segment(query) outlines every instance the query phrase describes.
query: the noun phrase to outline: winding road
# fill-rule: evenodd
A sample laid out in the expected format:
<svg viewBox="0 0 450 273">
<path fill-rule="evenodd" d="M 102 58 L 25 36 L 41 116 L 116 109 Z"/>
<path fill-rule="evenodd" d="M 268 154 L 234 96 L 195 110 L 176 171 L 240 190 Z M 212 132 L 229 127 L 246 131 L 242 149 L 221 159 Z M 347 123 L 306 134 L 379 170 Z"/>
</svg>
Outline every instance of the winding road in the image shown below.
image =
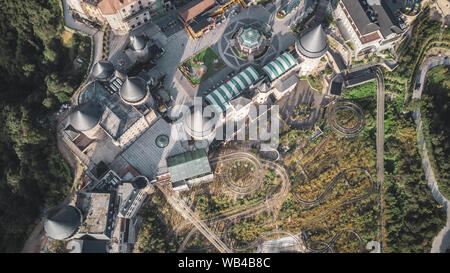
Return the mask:
<svg viewBox="0 0 450 273">
<path fill-rule="evenodd" d="M 316 199 L 311 201 L 305 200 L 300 199 L 295 193 L 292 194 L 297 201 L 303 205 L 312 206 L 319 203 L 325 199 L 325 198 L 330 192 L 334 187 L 340 178 L 344 177 L 346 180 L 346 173 L 351 171 L 360 170 L 365 173 L 365 175 L 369 178 L 370 186 L 369 191 L 364 195 L 355 197 L 349 200 L 345 201 L 338 205 L 339 206 L 353 203 L 358 202 L 369 197 L 370 197 L 373 189 L 375 189 L 375 186 L 372 180 L 372 176 L 370 174 L 366 169 L 359 167 L 355 167 L 341 171 L 338 175 L 336 175 L 333 179 L 331 183 L 327 186 L 324 192 L 319 195 Z"/>
<path fill-rule="evenodd" d="M 435 200 L 441 205 L 442 205 L 447 215 L 447 223 L 434 239 L 432 243 L 431 253 L 445 253 L 447 249 L 450 249 L 450 202 L 446 197 L 441 194 L 432 168 L 423 134 L 423 124 L 421 118 L 421 113 L 419 107 L 413 111 L 413 117 L 417 126 L 417 139 L 422 151 L 422 164 L 426 178 L 428 182 L 428 185 Z M 416 80 L 416 84 L 420 82 L 420 87 L 415 89 L 413 93 L 413 99 L 420 99 L 424 87 L 426 82 L 426 75 L 429 70 L 436 66 L 443 65 L 450 66 L 450 58 L 446 57 L 441 57 L 439 58 L 429 58 L 425 59 L 420 68 Z"/>
<path fill-rule="evenodd" d="M 64 19 L 64 24 L 69 28 L 81 32 L 85 34 L 93 37 L 94 45 L 94 49 L 93 58 L 91 63 L 94 64 L 102 59 L 103 47 L 103 38 L 104 32 L 98 30 L 90 27 L 75 20 L 73 18 L 70 12 L 69 7 L 66 0 L 61 0 L 63 9 Z"/>
</svg>

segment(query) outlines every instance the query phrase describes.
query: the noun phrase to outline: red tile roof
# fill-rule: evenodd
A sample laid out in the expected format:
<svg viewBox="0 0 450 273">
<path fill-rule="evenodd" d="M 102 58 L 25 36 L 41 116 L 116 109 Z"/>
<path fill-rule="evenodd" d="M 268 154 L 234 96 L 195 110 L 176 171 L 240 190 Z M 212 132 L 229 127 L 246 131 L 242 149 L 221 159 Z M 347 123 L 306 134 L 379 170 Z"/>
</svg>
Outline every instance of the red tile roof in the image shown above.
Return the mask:
<svg viewBox="0 0 450 273">
<path fill-rule="evenodd" d="M 215 4 L 214 0 L 196 0 L 198 1 L 193 1 L 184 6 L 180 12 L 179 11 L 179 16 L 186 22 L 187 22 L 191 20 Z"/>
</svg>

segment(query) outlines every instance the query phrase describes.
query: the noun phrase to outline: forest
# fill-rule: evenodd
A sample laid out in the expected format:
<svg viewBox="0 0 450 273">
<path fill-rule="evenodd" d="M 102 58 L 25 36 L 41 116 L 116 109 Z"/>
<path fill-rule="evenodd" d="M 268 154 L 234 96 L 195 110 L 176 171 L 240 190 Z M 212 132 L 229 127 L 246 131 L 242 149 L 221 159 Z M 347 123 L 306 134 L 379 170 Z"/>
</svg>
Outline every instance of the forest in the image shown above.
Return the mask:
<svg viewBox="0 0 450 273">
<path fill-rule="evenodd" d="M 411 113 L 402 114 L 403 97 L 399 96 L 391 101 L 386 100 L 385 111 L 385 148 L 384 155 L 385 167 L 384 190 L 385 205 L 386 237 L 387 251 L 392 252 L 429 252 L 434 237 L 444 225 L 446 216 L 444 211 L 433 198 L 427 184 L 422 167 L 420 155 L 417 145 L 417 138 L 415 126 Z M 396 90 L 386 89 L 391 92 Z"/>
<path fill-rule="evenodd" d="M 90 40 L 77 34 L 72 34 L 70 40 L 65 44 L 62 37 L 64 31 L 61 4 L 59 0 L 4 0 L 0 6 L 0 74 L 0 158 L 0 252 L 19 252 L 28 235 L 37 223 L 44 210 L 62 201 L 70 189 L 73 177 L 71 168 L 63 159 L 57 150 L 54 114 L 61 104 L 68 100 L 83 78 L 86 66 L 73 70 L 73 56 L 89 54 Z"/>
<path fill-rule="evenodd" d="M 392 103 L 386 106 L 387 115 L 396 117 L 386 121 L 390 123 L 389 130 L 386 135 L 385 146 L 385 190 L 386 216 L 387 244 L 389 251 L 394 252 L 429 252 L 432 240 L 443 226 L 445 221 L 445 211 L 439 208 L 437 203 L 434 200 L 428 187 L 422 168 L 420 157 L 416 143 L 415 126 L 410 113 L 405 118 Z"/>
<path fill-rule="evenodd" d="M 421 111 L 427 145 L 435 174 L 438 182 L 440 191 L 448 198 L 450 198 L 450 162 L 449 158 L 450 150 L 450 102 L 449 98 L 450 94 L 450 68 L 441 66 L 434 68 L 428 72 L 426 86 L 422 96 L 421 107 Z"/>
<path fill-rule="evenodd" d="M 429 252 L 433 238 L 444 225 L 446 217 L 445 212 L 433 198 L 427 184 L 421 164 L 421 159 L 417 145 L 417 138 L 415 126 L 410 110 L 415 106 L 417 102 L 411 103 L 411 96 L 415 83 L 414 78 L 422 61 L 432 48 L 448 48 L 450 33 L 448 29 L 441 29 L 440 22 L 430 20 L 425 9 L 423 17 L 419 16 L 412 32 L 412 36 L 406 48 L 402 52 L 402 46 L 398 47 L 399 65 L 393 72 L 384 71 L 386 93 L 394 94 L 392 98 L 385 101 L 385 151 L 384 155 L 385 167 L 384 189 L 385 193 L 386 239 L 388 252 Z"/>
<path fill-rule="evenodd" d="M 416 145 L 416 135 L 414 122 L 410 113 L 402 114 L 403 96 L 397 96 L 392 99 L 385 99 L 385 149 L 384 153 L 385 169 L 384 188 L 386 233 L 385 238 L 387 247 L 386 252 L 429 252 L 432 240 L 443 226 L 445 221 L 445 211 L 439 208 L 432 196 L 425 179 L 421 164 L 420 154 Z M 375 82 L 370 82 L 344 91 L 342 96 L 354 99 L 367 111 L 369 105 L 364 105 L 364 98 L 375 96 Z M 397 84 L 392 80 L 386 82 L 386 92 L 397 94 L 402 94 L 405 84 Z M 392 75 L 394 73 L 384 71 L 384 74 L 395 79 Z M 375 126 L 369 135 L 375 136 Z M 369 123 L 362 135 L 363 137 L 368 127 L 372 127 Z"/>
<path fill-rule="evenodd" d="M 134 248 L 134 252 L 147 253 L 171 253 L 176 252 L 177 248 L 174 238 L 170 232 L 173 228 L 167 219 L 165 213 L 170 213 L 174 214 L 171 207 L 167 203 L 162 193 L 158 191 L 159 192 L 153 194 L 146 202 L 139 212 L 139 217 L 142 217 L 143 221 L 140 227 L 136 244 Z"/>
</svg>

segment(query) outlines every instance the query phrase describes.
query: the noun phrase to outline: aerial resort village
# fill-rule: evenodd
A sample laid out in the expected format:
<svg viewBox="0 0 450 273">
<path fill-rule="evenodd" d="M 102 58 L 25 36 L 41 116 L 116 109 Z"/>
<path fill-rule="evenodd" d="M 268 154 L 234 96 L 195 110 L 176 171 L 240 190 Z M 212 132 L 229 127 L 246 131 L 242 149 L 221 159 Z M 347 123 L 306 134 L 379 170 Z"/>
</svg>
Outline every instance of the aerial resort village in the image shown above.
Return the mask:
<svg viewBox="0 0 450 273">
<path fill-rule="evenodd" d="M 63 252 L 81 253 L 96 252 L 124 253 L 149 251 L 168 252 L 380 252 L 384 240 L 379 186 L 382 182 L 378 166 L 380 129 L 377 124 L 384 110 L 384 71 L 392 71 L 399 65 L 392 56 L 404 37 L 412 16 L 398 13 L 403 8 L 389 6 L 386 0 L 304 0 L 280 1 L 235 0 L 63 0 L 66 28 L 75 31 L 95 30 L 93 40 L 95 44 L 87 76 L 71 98 L 57 113 L 57 130 L 58 146 L 66 160 L 74 163 L 77 183 L 73 193 L 64 203 L 45 211 L 43 221 L 46 240 L 40 252 L 55 252 L 55 244 Z M 156 229 L 160 232 L 161 248 L 146 248 Z M 366 91 L 366 97 L 353 96 L 359 88 Z M 265 137 L 250 138 L 253 129 L 258 137 L 266 132 Z M 392 92 L 385 100 L 396 99 Z"/>
</svg>

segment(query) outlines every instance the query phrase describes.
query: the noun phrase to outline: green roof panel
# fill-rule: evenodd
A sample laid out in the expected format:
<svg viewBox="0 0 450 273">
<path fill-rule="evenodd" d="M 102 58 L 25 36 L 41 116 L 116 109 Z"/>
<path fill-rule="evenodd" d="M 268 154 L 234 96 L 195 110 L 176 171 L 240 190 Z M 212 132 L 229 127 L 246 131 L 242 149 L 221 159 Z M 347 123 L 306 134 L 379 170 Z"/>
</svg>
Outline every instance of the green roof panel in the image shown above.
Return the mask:
<svg viewBox="0 0 450 273">
<path fill-rule="evenodd" d="M 211 170 L 205 149 L 196 150 L 190 151 L 184 153 L 169 157 L 166 159 L 169 172 L 171 176 L 171 181 L 172 183 L 188 179 L 197 177 L 211 173 Z"/>
<path fill-rule="evenodd" d="M 206 96 L 205 98 L 208 103 L 212 105 L 217 106 L 224 111 L 229 107 L 229 102 L 233 99 L 238 96 L 251 85 L 255 83 L 259 79 L 259 75 L 257 71 L 251 66 L 250 66 L 232 78 L 228 82 L 223 84 Z"/>
<path fill-rule="evenodd" d="M 276 59 L 263 67 L 263 71 L 268 75 L 271 81 L 272 81 L 279 77 L 290 69 L 297 64 L 297 62 L 293 56 L 288 52 L 285 52 L 285 53 L 281 55 Z"/>
</svg>

